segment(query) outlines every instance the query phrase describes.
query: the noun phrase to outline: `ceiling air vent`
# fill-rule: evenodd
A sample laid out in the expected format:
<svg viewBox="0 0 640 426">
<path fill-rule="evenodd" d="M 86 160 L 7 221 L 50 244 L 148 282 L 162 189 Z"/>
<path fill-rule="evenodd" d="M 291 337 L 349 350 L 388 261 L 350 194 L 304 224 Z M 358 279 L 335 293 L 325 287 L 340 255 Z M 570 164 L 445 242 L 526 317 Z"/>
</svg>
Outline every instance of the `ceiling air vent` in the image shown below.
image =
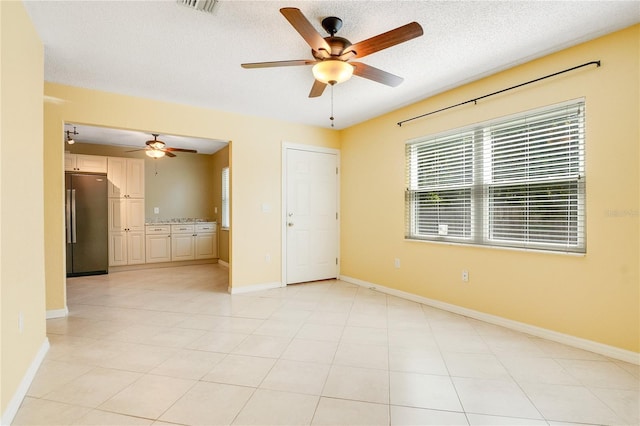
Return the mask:
<svg viewBox="0 0 640 426">
<path fill-rule="evenodd" d="M 196 10 L 208 13 L 213 13 L 214 7 L 218 0 L 177 0 L 177 3 Z"/>
</svg>

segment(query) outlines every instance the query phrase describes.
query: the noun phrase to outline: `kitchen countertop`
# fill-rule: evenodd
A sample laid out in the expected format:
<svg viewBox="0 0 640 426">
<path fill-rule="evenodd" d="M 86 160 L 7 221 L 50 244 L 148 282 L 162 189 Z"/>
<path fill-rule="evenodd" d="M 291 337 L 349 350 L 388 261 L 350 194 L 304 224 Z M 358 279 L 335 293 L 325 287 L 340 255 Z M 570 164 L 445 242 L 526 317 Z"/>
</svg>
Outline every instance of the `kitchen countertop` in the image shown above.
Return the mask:
<svg viewBox="0 0 640 426">
<path fill-rule="evenodd" d="M 216 224 L 216 221 L 206 219 L 202 219 L 186 218 L 184 219 L 171 219 L 165 220 L 145 221 L 145 225 L 151 226 L 156 225 L 164 225 L 185 224 L 203 224 L 207 223 Z"/>
</svg>

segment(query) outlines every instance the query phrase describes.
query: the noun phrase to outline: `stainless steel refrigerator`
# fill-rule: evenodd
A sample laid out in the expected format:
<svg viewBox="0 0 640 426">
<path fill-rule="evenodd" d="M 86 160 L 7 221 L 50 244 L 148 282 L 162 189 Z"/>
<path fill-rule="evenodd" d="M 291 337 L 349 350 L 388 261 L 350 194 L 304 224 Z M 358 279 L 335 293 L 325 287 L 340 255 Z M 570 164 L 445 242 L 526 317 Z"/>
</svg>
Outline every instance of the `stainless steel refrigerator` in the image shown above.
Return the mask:
<svg viewBox="0 0 640 426">
<path fill-rule="evenodd" d="M 65 173 L 65 213 L 66 235 L 66 276 L 76 276 L 102 274 L 108 273 L 108 213 L 107 180 L 106 174 L 74 173 Z"/>
</svg>

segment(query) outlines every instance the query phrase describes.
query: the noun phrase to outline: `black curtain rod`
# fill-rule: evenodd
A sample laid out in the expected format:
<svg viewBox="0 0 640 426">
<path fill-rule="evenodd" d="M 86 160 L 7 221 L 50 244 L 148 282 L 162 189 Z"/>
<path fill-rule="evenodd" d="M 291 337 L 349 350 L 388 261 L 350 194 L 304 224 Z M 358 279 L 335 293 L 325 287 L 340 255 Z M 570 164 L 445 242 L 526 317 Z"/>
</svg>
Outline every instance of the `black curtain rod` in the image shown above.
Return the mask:
<svg viewBox="0 0 640 426">
<path fill-rule="evenodd" d="M 597 67 L 601 67 L 601 62 L 598 60 L 589 62 L 551 74 L 532 80 L 491 93 L 466 101 L 417 116 L 398 122 L 397 125 L 401 127 L 404 123 L 428 116 L 440 112 L 460 106 L 470 103 L 475 103 L 479 100 L 495 95 L 533 83 L 549 78 L 584 67 L 591 65 L 597 65 Z"/>
</svg>

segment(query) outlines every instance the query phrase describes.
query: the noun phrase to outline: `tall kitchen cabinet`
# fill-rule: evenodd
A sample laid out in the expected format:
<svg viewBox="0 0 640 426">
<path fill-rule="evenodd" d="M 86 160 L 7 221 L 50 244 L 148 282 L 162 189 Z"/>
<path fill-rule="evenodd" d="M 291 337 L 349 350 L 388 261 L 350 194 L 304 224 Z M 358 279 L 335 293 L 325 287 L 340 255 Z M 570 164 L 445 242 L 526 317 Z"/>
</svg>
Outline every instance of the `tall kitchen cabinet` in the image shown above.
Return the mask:
<svg viewBox="0 0 640 426">
<path fill-rule="evenodd" d="M 109 266 L 119 266 L 145 263 L 145 214 L 144 191 L 144 160 L 118 157 L 108 157 L 107 167 L 109 207 Z"/>
</svg>

